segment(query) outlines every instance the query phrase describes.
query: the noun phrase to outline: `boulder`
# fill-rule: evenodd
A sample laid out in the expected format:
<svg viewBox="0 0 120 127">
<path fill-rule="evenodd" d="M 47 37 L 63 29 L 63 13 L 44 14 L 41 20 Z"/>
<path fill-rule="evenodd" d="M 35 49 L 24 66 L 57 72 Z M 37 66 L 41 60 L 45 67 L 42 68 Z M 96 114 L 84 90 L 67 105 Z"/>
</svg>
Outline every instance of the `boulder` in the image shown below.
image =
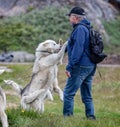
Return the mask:
<svg viewBox="0 0 120 127">
<path fill-rule="evenodd" d="M 33 62 L 35 58 L 34 54 L 28 53 L 24 51 L 15 51 L 11 53 L 13 55 L 13 59 L 12 62 Z"/>
<path fill-rule="evenodd" d="M 4 73 L 5 72 L 11 72 L 13 71 L 5 66 L 0 66 L 0 75 Z"/>
</svg>

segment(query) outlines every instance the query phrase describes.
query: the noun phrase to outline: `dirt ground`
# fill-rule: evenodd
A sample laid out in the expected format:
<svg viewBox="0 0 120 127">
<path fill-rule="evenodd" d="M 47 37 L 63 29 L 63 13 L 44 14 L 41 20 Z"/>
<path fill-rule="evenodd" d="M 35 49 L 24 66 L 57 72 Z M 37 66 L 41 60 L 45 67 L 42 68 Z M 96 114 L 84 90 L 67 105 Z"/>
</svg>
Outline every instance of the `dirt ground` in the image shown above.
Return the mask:
<svg viewBox="0 0 120 127">
<path fill-rule="evenodd" d="M 106 59 L 105 57 L 105 59 L 102 63 L 101 61 L 101 64 L 111 64 L 120 65 L 120 55 L 108 55 Z"/>
<path fill-rule="evenodd" d="M 112 54 L 111 56 L 111 54 L 107 56 L 104 60 L 105 61 L 103 61 L 99 64 L 105 64 L 116 65 L 120 65 L 120 55 Z M 63 60 L 63 63 L 67 63 L 67 56 L 66 54 Z"/>
</svg>

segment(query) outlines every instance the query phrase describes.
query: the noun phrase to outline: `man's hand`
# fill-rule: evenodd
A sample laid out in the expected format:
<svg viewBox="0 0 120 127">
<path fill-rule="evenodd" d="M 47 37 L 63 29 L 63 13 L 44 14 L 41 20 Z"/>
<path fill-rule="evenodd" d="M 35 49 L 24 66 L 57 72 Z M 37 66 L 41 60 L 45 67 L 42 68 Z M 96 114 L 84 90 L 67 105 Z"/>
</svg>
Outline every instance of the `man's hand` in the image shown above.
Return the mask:
<svg viewBox="0 0 120 127">
<path fill-rule="evenodd" d="M 70 72 L 66 70 L 66 72 L 65 72 L 68 78 L 72 76 L 71 75 Z"/>
</svg>

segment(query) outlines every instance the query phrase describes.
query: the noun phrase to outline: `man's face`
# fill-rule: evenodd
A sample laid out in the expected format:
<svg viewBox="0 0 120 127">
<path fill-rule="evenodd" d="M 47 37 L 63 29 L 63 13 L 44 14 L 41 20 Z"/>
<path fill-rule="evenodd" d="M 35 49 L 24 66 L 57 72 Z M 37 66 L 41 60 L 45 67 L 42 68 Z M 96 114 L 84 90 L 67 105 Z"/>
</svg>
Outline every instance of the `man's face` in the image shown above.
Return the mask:
<svg viewBox="0 0 120 127">
<path fill-rule="evenodd" d="M 75 14 L 71 14 L 69 17 L 70 24 L 73 24 L 71 25 L 76 24 L 78 23 L 78 18 Z"/>
</svg>

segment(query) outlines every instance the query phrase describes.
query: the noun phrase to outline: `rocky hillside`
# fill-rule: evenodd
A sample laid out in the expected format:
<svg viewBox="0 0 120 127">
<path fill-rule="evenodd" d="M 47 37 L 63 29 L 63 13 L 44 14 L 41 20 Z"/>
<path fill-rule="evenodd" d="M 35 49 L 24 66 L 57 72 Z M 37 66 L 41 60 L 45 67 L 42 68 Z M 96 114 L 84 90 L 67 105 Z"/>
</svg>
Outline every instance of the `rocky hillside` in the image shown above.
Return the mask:
<svg viewBox="0 0 120 127">
<path fill-rule="evenodd" d="M 114 14 L 117 13 L 116 9 L 110 4 L 106 1 L 110 1 L 113 5 L 117 5 L 115 3 L 115 1 L 119 1 L 117 0 L 113 0 L 114 1 L 113 3 L 112 0 L 68 0 L 37 0 L 32 1 L 30 0 L 0 0 L 0 15 L 1 17 L 8 16 L 20 15 L 22 13 L 26 13 L 28 10 L 33 9 L 42 9 L 46 6 L 55 6 L 59 7 L 64 6 L 80 6 L 84 7 L 87 12 L 88 12 L 88 16 L 91 17 L 91 18 L 95 16 L 96 17 L 101 18 L 101 17 L 107 20 L 114 19 Z"/>
<path fill-rule="evenodd" d="M 87 16 L 90 20 L 94 21 L 93 22 L 100 31 L 105 35 L 106 41 L 107 42 L 109 42 L 109 39 L 103 25 L 101 21 L 101 19 L 108 20 L 106 21 L 114 20 L 115 17 L 118 12 L 112 5 L 113 4 L 108 3 L 108 0 L 33 0 L 35 1 L 29 0 L 0 0 L 0 18 L 4 18 L 5 17 L 18 15 L 26 13 L 34 9 L 40 9 L 38 10 L 44 9 L 45 6 L 52 6 L 60 8 L 62 6 L 66 7 L 67 9 L 68 7 L 70 8 L 74 6 L 79 6 L 83 7 L 86 11 L 87 12 Z M 110 2 L 112 2 L 111 0 Z"/>
</svg>

